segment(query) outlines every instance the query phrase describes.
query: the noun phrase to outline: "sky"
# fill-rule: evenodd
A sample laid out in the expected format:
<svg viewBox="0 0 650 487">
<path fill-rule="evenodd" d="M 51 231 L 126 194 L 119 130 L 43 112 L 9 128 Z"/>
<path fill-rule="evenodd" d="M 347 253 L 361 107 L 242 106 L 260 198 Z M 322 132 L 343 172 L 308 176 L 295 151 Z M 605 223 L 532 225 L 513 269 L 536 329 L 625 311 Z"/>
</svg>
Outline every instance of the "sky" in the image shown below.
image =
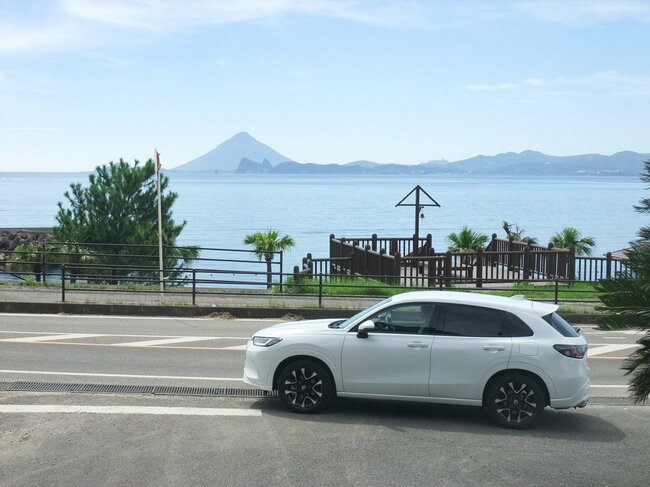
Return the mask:
<svg viewBox="0 0 650 487">
<path fill-rule="evenodd" d="M 112 160 L 147 160 L 158 149 L 164 167 L 171 168 L 198 157 L 242 130 L 296 162 L 343 163 L 358 160 L 411 164 L 440 159 L 454 161 L 479 155 L 537 150 L 554 155 L 593 153 L 610 154 L 623 150 L 650 152 L 650 1 L 634 0 L 545 1 L 285 0 L 0 0 L 0 171 L 89 171 Z"/>
</svg>

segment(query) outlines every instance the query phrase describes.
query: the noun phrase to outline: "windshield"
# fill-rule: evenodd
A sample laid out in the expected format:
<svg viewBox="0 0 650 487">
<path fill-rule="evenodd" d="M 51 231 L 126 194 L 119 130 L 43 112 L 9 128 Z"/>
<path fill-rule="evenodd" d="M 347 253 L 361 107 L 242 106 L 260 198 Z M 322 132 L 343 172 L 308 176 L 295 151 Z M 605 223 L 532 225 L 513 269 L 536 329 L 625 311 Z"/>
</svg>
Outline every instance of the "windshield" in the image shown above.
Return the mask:
<svg viewBox="0 0 650 487">
<path fill-rule="evenodd" d="M 362 316 L 373 311 L 378 308 L 382 306 L 386 303 L 391 301 L 391 298 L 387 298 L 357 313 L 351 317 L 341 322 L 336 324 L 335 328 L 345 328 L 357 320 Z"/>
</svg>

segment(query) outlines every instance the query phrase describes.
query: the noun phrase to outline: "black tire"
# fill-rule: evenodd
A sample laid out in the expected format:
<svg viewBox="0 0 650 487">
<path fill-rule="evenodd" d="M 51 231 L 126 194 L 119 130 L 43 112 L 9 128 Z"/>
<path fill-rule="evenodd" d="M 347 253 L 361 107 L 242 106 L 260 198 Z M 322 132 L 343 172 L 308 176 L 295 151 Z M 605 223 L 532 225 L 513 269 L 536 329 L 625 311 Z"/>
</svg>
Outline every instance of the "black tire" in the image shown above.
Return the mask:
<svg viewBox="0 0 650 487">
<path fill-rule="evenodd" d="M 276 387 L 280 398 L 283 403 L 289 410 L 299 413 L 313 413 L 321 411 L 329 405 L 335 394 L 335 388 L 328 370 L 317 362 L 309 360 L 298 360 L 288 364 L 282 368 L 278 375 Z"/>
<path fill-rule="evenodd" d="M 525 374 L 517 373 L 508 373 L 499 377 L 490 384 L 486 392 L 486 410 L 491 419 L 501 427 L 515 429 L 525 429 L 534 424 L 540 417 L 546 405 L 546 396 L 539 381 Z"/>
</svg>

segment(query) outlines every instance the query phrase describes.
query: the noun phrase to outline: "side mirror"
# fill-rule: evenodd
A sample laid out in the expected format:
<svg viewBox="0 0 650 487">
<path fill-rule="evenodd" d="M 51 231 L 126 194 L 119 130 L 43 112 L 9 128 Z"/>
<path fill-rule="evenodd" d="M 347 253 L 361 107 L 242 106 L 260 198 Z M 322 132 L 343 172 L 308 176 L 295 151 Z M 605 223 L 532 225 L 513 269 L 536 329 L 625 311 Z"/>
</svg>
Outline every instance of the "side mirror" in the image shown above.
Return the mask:
<svg viewBox="0 0 650 487">
<path fill-rule="evenodd" d="M 375 329 L 375 325 L 373 321 L 369 320 L 367 320 L 360 324 L 358 328 L 357 335 L 358 338 L 368 338 L 368 332 L 370 331 L 374 331 Z"/>
</svg>

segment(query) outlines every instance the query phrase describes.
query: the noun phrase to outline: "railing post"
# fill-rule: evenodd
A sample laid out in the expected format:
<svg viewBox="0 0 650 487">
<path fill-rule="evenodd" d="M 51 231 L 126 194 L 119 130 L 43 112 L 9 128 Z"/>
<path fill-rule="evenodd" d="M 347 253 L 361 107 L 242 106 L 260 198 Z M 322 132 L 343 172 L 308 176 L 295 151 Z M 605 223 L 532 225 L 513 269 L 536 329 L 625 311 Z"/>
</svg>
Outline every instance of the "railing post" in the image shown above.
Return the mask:
<svg viewBox="0 0 650 487">
<path fill-rule="evenodd" d="M 279 283 L 280 293 L 284 292 L 283 291 L 283 251 L 280 251 L 280 268 Z"/>
<path fill-rule="evenodd" d="M 61 296 L 62 302 L 65 302 L 65 288 L 66 272 L 66 268 L 65 264 L 63 264 L 61 270 Z"/>
<path fill-rule="evenodd" d="M 401 285 L 401 255 L 398 251 L 394 255 L 394 266 L 393 275 L 396 277 L 398 285 Z"/>
<path fill-rule="evenodd" d="M 444 273 L 444 277 L 445 287 L 449 287 L 451 285 L 452 267 L 452 251 L 447 251 L 445 255 Z"/>
<path fill-rule="evenodd" d="M 46 258 L 46 253 L 45 246 L 44 244 L 41 248 L 41 258 L 42 274 L 42 278 L 43 284 L 46 284 L 46 278 L 47 274 L 46 267 L 46 263 L 47 259 Z"/>
<path fill-rule="evenodd" d="M 559 279 L 556 277 L 554 281 L 554 304 L 556 304 L 557 306 L 559 299 Z"/>
<path fill-rule="evenodd" d="M 431 248 L 432 250 L 432 236 L 429 232 L 426 237 L 426 247 L 425 256 L 429 251 Z"/>
<path fill-rule="evenodd" d="M 377 251 L 378 241 L 378 237 L 376 233 L 372 234 L 372 244 L 371 246 L 372 250 L 376 252 Z"/>
<path fill-rule="evenodd" d="M 524 280 L 526 280 L 530 279 L 531 269 L 531 265 L 530 246 L 526 246 L 524 249 L 523 264 L 524 270 L 523 268 Z"/>
<path fill-rule="evenodd" d="M 569 280 L 572 284 L 576 279 L 576 250 L 574 245 L 570 245 L 569 248 L 569 270 L 568 268 L 569 274 Z"/>
<path fill-rule="evenodd" d="M 192 305 L 195 306 L 196 304 L 196 269 L 192 269 Z"/>
<path fill-rule="evenodd" d="M 384 260 L 386 253 L 386 249 L 382 248 L 379 253 L 379 261 L 378 272 L 380 276 L 384 276 Z"/>
<path fill-rule="evenodd" d="M 611 252 L 607 252 L 606 257 L 606 279 L 611 279 L 612 261 L 612 256 Z"/>
<path fill-rule="evenodd" d="M 362 274 L 366 276 L 372 275 L 372 274 L 369 270 L 369 264 L 368 266 L 369 260 L 369 255 L 371 248 L 369 245 L 366 245 L 364 251 L 364 255 L 363 264 L 364 268 Z"/>
<path fill-rule="evenodd" d="M 321 307 L 322 307 L 323 290 L 323 276 L 322 272 L 320 273 L 319 274 L 319 285 L 318 302 L 318 306 Z"/>
<path fill-rule="evenodd" d="M 483 268 L 483 248 L 478 246 L 476 257 L 476 288 L 482 288 Z"/>
</svg>

